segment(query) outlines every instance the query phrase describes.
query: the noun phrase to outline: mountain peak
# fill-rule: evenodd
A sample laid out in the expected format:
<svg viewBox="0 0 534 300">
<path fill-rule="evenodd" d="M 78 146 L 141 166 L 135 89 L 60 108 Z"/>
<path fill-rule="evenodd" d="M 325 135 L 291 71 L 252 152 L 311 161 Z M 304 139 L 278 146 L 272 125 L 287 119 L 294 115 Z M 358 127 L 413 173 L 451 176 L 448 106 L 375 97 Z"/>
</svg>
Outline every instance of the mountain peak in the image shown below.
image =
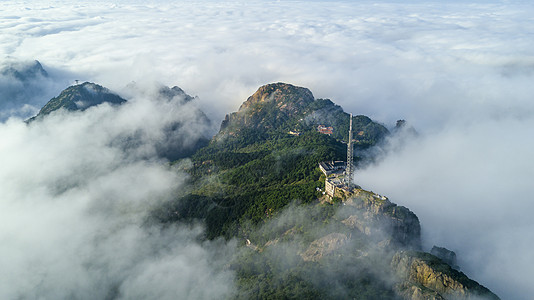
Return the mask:
<svg viewBox="0 0 534 300">
<path fill-rule="evenodd" d="M 239 111 L 244 110 L 258 104 L 264 104 L 269 102 L 273 102 L 282 105 L 289 105 L 292 103 L 297 105 L 304 106 L 314 101 L 313 93 L 309 89 L 292 85 L 290 84 L 278 82 L 262 86 L 251 96 L 243 103 L 239 109 Z M 282 109 L 288 106 L 281 108 Z"/>
<path fill-rule="evenodd" d="M 309 89 L 279 82 L 262 86 L 241 105 L 238 111 L 227 115 L 221 124 L 221 128 L 214 140 L 224 140 L 229 137 L 239 139 L 246 135 L 254 135 L 258 137 L 265 135 L 283 135 L 293 132 L 299 133 L 313 131 L 317 131 L 318 126 L 333 127 L 332 137 L 341 140 L 348 140 L 349 114 L 344 112 L 342 108 L 327 99 L 315 99 L 312 93 Z M 354 116 L 354 130 L 357 134 L 357 145 L 364 147 L 373 145 L 387 135 L 388 131 L 385 127 L 364 116 Z"/>
<path fill-rule="evenodd" d="M 236 131 L 244 129 L 254 129 L 262 131 L 268 131 L 277 129 L 304 117 L 311 103 L 315 101 L 313 95 L 309 89 L 279 82 L 262 86 L 242 104 L 237 112 L 227 115 L 221 126 L 221 130 L 229 131 L 232 136 Z"/>
<path fill-rule="evenodd" d="M 170 88 L 166 86 L 161 86 L 158 91 L 158 95 L 168 100 L 170 100 L 174 98 L 175 97 L 181 97 L 187 102 L 193 100 L 194 98 L 186 93 L 185 92 L 184 90 L 177 86 L 172 86 L 174 87 Z"/>
<path fill-rule="evenodd" d="M 82 111 L 90 107 L 98 105 L 105 102 L 113 104 L 120 104 L 126 101 L 126 100 L 113 93 L 108 89 L 95 83 L 85 82 L 84 83 L 71 86 L 62 91 L 58 96 L 53 98 L 39 111 L 38 115 L 30 119 L 31 121 L 37 118 L 40 118 L 62 108 L 70 111 L 74 111 L 78 110 Z"/>
<path fill-rule="evenodd" d="M 43 68 L 39 61 L 35 60 L 28 62 L 22 62 L 14 61 L 8 62 L 4 68 L 0 70 L 0 74 L 6 76 L 11 76 L 16 79 L 26 83 L 29 79 L 33 79 L 39 76 L 48 77 L 48 73 Z"/>
</svg>

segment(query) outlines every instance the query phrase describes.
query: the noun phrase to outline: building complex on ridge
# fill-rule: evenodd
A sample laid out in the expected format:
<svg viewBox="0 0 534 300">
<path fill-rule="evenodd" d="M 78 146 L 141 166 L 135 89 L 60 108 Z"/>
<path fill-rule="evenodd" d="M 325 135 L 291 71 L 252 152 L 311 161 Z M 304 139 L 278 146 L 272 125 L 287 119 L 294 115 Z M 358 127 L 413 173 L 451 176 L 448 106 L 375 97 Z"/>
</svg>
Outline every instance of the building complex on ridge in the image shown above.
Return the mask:
<svg viewBox="0 0 534 300">
<path fill-rule="evenodd" d="M 327 176 L 331 175 L 332 174 L 341 174 L 345 171 L 346 167 L 346 162 L 342 161 L 327 161 L 325 162 L 321 162 L 319 163 L 319 167 L 323 173 Z"/>
<path fill-rule="evenodd" d="M 324 125 L 319 125 L 317 128 L 318 132 L 322 133 L 323 134 L 332 135 L 333 133 L 333 127 L 328 126 L 328 127 Z"/>
<path fill-rule="evenodd" d="M 353 159 L 353 145 L 352 138 L 353 140 L 352 121 L 352 114 L 350 114 L 349 128 L 349 132 L 347 146 L 347 162 L 339 161 L 332 161 L 320 162 L 319 167 L 326 177 L 325 180 L 325 194 L 332 198 L 335 197 L 339 197 L 343 198 L 347 195 L 351 193 L 353 189 L 357 187 L 353 182 L 353 174 L 354 170 Z"/>
</svg>

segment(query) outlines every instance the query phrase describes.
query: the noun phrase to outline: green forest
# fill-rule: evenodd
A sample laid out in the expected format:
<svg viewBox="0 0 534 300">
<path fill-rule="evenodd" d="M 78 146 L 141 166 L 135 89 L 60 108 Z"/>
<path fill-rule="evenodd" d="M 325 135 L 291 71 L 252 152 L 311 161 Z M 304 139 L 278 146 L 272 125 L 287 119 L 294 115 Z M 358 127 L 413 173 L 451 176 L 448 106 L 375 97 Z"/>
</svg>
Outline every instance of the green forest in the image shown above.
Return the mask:
<svg viewBox="0 0 534 300">
<path fill-rule="evenodd" d="M 154 217 L 160 222 L 169 223 L 202 219 L 206 227 L 205 234 L 207 239 L 237 239 L 242 248 L 229 267 L 236 272 L 238 287 L 235 299 L 335 299 L 343 298 L 376 299 L 393 298 L 393 292 L 371 269 L 371 259 L 358 259 L 349 255 L 328 259 L 323 262 L 303 261 L 294 249 L 268 247 L 266 252 L 251 249 L 244 246 L 248 238 L 263 243 L 285 234 L 280 228 L 268 230 L 264 227 L 284 212 L 284 208 L 295 206 L 313 210 L 307 221 L 292 225 L 283 229 L 297 228 L 297 236 L 306 238 L 304 243 L 293 241 L 294 235 L 285 235 L 289 244 L 303 247 L 314 239 L 311 229 L 337 222 L 332 218 L 340 203 L 320 203 L 325 177 L 318 167 L 319 161 L 346 160 L 349 116 L 338 106 L 327 100 L 320 99 L 311 101 L 287 114 L 279 109 L 280 104 L 262 102 L 253 104 L 244 112 L 237 112 L 228 117 L 220 131 L 207 146 L 198 150 L 185 165 L 184 169 L 189 173 L 192 188 L 154 213 Z M 357 148 L 364 149 L 380 142 L 388 133 L 387 129 L 364 116 L 357 116 L 353 118 L 355 132 L 361 132 L 355 139 Z M 337 272 L 340 267 L 349 267 L 359 271 L 348 272 L 341 278 L 334 276 L 324 285 L 324 277 Z M 279 266 L 277 254 L 267 251 L 284 251 L 283 255 L 292 261 L 285 266 Z M 333 135 L 322 134 L 317 131 L 317 125 L 324 125 L 335 127 Z M 332 284 L 341 287 L 335 290 L 331 289 Z M 180 165 L 185 161 L 175 161 L 174 165 Z M 293 136 L 289 131 L 299 132 Z"/>
</svg>

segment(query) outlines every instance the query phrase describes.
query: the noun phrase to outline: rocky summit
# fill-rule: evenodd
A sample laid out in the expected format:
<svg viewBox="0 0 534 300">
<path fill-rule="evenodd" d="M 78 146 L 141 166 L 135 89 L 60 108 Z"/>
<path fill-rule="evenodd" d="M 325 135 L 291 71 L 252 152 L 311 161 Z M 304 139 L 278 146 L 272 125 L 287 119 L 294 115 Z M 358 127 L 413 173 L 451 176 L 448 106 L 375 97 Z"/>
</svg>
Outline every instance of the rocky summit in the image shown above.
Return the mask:
<svg viewBox="0 0 534 300">
<path fill-rule="evenodd" d="M 328 99 L 315 99 L 312 93 L 309 89 L 285 83 L 274 83 L 262 86 L 241 105 L 238 111 L 227 115 L 221 125 L 221 130 L 214 139 L 218 140 L 229 137 L 237 137 L 245 135 L 273 136 L 280 135 L 285 135 L 289 133 L 298 134 L 311 131 L 317 131 L 318 125 L 333 128 L 328 134 L 339 140 L 346 140 L 349 126 L 349 114 L 344 112 L 342 108 Z M 362 115 L 356 115 L 353 120 L 353 124 L 358 140 L 356 146 L 362 148 L 373 146 L 390 133 L 386 127 Z"/>
<path fill-rule="evenodd" d="M 315 100 L 312 94 L 308 89 L 283 83 L 276 83 L 267 85 L 261 87 L 241 105 L 237 112 L 227 115 L 221 126 L 221 130 L 238 130 L 245 127 L 263 130 L 276 129 L 295 119 L 303 116 L 308 110 L 308 106 Z"/>
</svg>

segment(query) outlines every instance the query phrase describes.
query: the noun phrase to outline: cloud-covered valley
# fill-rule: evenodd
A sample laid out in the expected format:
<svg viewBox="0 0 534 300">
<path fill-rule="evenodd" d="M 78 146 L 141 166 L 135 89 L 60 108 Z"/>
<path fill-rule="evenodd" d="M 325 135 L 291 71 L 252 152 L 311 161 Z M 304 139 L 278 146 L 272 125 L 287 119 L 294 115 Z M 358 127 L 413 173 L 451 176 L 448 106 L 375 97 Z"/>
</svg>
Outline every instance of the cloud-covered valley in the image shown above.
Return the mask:
<svg viewBox="0 0 534 300">
<path fill-rule="evenodd" d="M 161 299 L 175 299 L 179 296 L 191 299 L 215 299 L 232 292 L 233 275 L 222 267 L 233 245 L 220 242 L 199 242 L 203 232 L 201 225 L 174 225 L 163 228 L 148 222 L 150 211 L 174 197 L 184 188 L 185 174 L 158 157 L 157 145 L 166 141 L 165 128 L 176 122 L 188 123 L 198 131 L 186 131 L 190 140 L 200 139 L 208 129 L 207 124 L 197 124 L 197 120 L 203 120 L 192 102 L 186 102 L 180 97 L 165 99 L 141 95 L 118 107 L 105 104 L 76 113 L 60 111 L 27 124 L 18 119 L 12 119 L 0 125 L 0 165 L 0 190 L 2 190 L 0 239 L 2 243 L 0 250 L 1 278 L 0 298 L 7 299 L 29 298 L 55 299 L 142 299 L 149 296 Z M 206 281 L 211 282 L 209 287 L 204 286 Z"/>
<path fill-rule="evenodd" d="M 253 1 L 240 2 L 130 1 L 89 2 L 85 1 L 13 1 L 0 3 L 0 60 L 41 61 L 50 78 L 31 84 L 31 93 L 22 97 L 9 96 L 21 85 L 0 74 L 2 121 L 8 108 L 14 116 L 27 117 L 75 80 L 93 81 L 120 92 L 129 82 L 161 82 L 167 85 L 177 85 L 198 98 L 199 105 L 216 124 L 205 131 L 213 133 L 222 118 L 265 83 L 283 81 L 310 88 L 316 97 L 330 98 L 351 113 L 367 115 L 390 126 L 398 119 L 405 119 L 422 134 L 356 175 L 357 183 L 413 210 L 421 220 L 426 247 L 436 244 L 456 250 L 462 270 L 506 299 L 520 299 L 534 292 L 528 280 L 534 276 L 532 230 L 533 160 L 534 101 L 533 4 L 523 1 Z M 210 246 L 197 243 L 198 228 L 171 228 L 163 231 L 140 228 L 146 206 L 163 201 L 178 190 L 184 175 L 155 161 L 154 142 L 163 123 L 183 115 L 174 116 L 164 107 L 141 101 L 121 109 L 105 106 L 72 116 L 58 115 L 38 125 L 25 126 L 18 118 L 0 124 L 2 245 L 13 245 L 2 250 L 3 278 L 22 278 L 26 280 L 2 281 L 12 293 L 32 286 L 60 297 L 69 297 L 58 283 L 78 287 L 80 294 L 95 288 L 109 276 L 121 281 L 107 290 L 130 291 L 126 287 L 139 288 L 145 272 L 164 272 L 170 267 L 204 271 L 220 286 L 230 286 L 231 274 L 211 268 L 214 257 Z M 110 146 L 110 140 L 139 128 L 139 121 L 148 119 L 144 144 L 125 152 L 123 148 Z M 62 271 L 73 266 L 78 276 L 64 276 Z M 161 113 L 169 119 L 153 120 L 154 113 Z M 132 263 L 134 259 L 143 261 L 144 267 Z M 44 265 L 54 265 L 56 270 L 45 270 Z M 186 278 L 194 283 L 194 271 Z M 11 276 L 15 269 L 23 274 Z"/>
</svg>

